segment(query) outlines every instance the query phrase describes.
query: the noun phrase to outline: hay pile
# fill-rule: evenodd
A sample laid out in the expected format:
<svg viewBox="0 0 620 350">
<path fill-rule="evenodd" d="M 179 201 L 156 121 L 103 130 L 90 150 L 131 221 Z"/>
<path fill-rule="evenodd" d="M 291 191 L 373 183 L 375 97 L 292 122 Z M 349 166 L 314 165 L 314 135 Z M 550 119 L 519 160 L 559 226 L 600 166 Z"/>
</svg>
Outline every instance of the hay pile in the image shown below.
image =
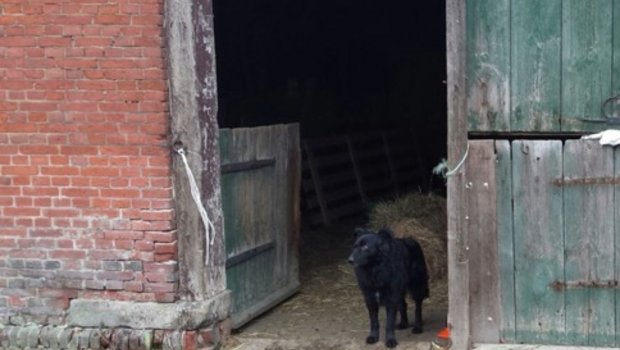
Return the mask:
<svg viewBox="0 0 620 350">
<path fill-rule="evenodd" d="M 446 200 L 439 196 L 431 194 L 411 193 L 393 200 L 377 203 L 370 211 L 369 224 L 373 229 L 390 228 L 396 237 L 414 237 L 420 244 L 424 252 L 428 268 L 431 287 L 431 297 L 447 294 L 447 221 Z"/>
</svg>

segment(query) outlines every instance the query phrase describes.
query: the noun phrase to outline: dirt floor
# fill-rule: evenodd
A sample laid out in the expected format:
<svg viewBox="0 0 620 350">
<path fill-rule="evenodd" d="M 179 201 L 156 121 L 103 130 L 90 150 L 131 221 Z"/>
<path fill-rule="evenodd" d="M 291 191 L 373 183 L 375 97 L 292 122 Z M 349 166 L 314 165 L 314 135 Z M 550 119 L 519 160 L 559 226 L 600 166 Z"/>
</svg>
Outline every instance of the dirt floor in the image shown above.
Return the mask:
<svg viewBox="0 0 620 350">
<path fill-rule="evenodd" d="M 352 245 L 352 232 L 357 223 L 349 222 L 329 229 L 303 230 L 300 251 L 300 281 L 302 286 L 300 292 L 280 305 L 233 333 L 231 339 L 224 348 L 228 350 L 255 350 L 332 349 L 368 349 L 383 348 L 383 331 L 385 311 L 381 308 L 381 341 L 374 345 L 366 345 L 365 340 L 368 330 L 368 318 L 361 294 L 357 286 L 352 268 L 346 261 Z M 431 298 L 424 302 L 424 334 L 412 334 L 410 329 L 397 331 L 398 349 L 429 349 L 429 343 L 445 324 L 447 305 L 447 289 L 445 281 L 439 281 L 431 284 Z M 413 320 L 413 303 L 409 302 L 409 320 Z"/>
</svg>

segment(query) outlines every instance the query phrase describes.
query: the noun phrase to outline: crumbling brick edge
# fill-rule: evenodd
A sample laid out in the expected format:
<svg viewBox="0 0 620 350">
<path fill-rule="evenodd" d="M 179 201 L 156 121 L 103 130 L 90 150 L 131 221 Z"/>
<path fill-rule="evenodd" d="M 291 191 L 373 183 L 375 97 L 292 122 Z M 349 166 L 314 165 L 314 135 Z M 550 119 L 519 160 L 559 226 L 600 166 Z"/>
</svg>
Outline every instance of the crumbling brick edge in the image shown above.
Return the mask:
<svg viewBox="0 0 620 350">
<path fill-rule="evenodd" d="M 95 350 L 108 349 L 149 350 L 153 349 L 176 350 L 217 349 L 230 334 L 231 325 L 230 318 L 216 323 L 211 326 L 195 330 L 175 330 L 147 329 L 139 330 L 127 328 L 102 329 L 61 326 L 47 326 L 35 325 L 13 326 L 0 325 L 0 350 L 29 349 L 91 349 Z"/>
</svg>

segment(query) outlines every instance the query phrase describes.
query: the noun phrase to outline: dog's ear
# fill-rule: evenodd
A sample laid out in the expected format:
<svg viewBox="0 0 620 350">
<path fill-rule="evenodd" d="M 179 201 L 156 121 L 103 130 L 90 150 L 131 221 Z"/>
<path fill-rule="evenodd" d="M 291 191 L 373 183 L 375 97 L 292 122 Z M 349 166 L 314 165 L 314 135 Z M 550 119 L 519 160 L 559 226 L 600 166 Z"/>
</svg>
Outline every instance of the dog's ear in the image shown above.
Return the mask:
<svg viewBox="0 0 620 350">
<path fill-rule="evenodd" d="M 367 233 L 365 229 L 360 227 L 354 228 L 353 237 L 356 241 L 358 238 L 366 233 Z"/>
<path fill-rule="evenodd" d="M 382 229 L 377 233 L 382 239 L 387 240 L 393 239 L 393 235 L 391 231 L 388 229 Z"/>
<path fill-rule="evenodd" d="M 381 239 L 381 243 L 379 247 L 380 251 L 384 253 L 386 253 L 390 251 L 390 242 L 393 238 L 391 231 L 384 229 L 383 229 L 376 233 Z"/>
</svg>

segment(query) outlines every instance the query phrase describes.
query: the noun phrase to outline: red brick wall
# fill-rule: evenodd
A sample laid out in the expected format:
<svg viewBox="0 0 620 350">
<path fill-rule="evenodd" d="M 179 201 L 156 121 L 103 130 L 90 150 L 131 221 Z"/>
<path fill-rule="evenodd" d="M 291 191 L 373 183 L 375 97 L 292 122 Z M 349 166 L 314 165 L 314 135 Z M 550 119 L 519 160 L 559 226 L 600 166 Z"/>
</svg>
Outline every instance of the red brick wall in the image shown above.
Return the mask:
<svg viewBox="0 0 620 350">
<path fill-rule="evenodd" d="M 0 314 L 17 316 L 13 320 L 60 323 L 71 298 L 101 298 L 144 301 L 173 301 L 177 287 L 176 240 L 168 143 L 167 85 L 162 46 L 163 0 L 1 0 L 0 5 Z"/>
</svg>

